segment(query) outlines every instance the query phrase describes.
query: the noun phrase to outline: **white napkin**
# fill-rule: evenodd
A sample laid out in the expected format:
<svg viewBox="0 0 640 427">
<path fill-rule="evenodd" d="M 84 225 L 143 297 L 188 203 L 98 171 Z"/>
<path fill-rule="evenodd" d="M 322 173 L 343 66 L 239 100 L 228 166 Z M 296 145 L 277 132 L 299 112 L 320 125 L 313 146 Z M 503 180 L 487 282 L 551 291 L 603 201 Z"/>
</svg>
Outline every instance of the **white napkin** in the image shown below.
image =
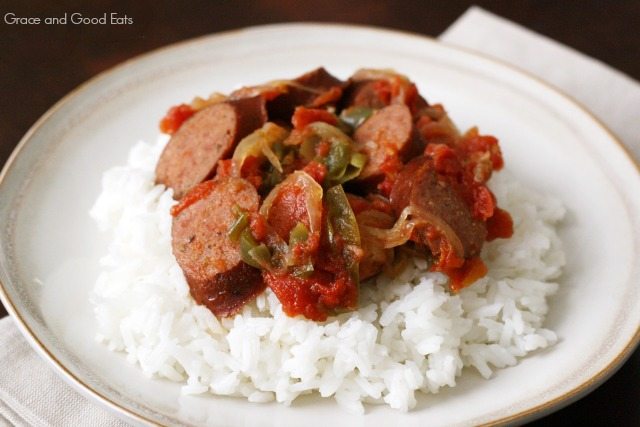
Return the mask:
<svg viewBox="0 0 640 427">
<path fill-rule="evenodd" d="M 473 49 L 494 56 L 526 70 L 554 85 L 581 102 L 613 130 L 640 160 L 640 85 L 628 77 L 600 62 L 476 7 L 472 7 L 440 37 L 443 41 Z M 122 426 L 126 424 L 79 394 L 58 377 L 36 354 L 22 337 L 11 319 L 7 318 L 0 321 L 0 425 L 31 426 Z"/>
<path fill-rule="evenodd" d="M 0 426 L 15 426 L 19 427 L 40 426 L 125 426 L 127 425 L 101 407 L 89 401 L 64 382 L 31 348 L 25 340 L 10 317 L 0 319 Z"/>
</svg>

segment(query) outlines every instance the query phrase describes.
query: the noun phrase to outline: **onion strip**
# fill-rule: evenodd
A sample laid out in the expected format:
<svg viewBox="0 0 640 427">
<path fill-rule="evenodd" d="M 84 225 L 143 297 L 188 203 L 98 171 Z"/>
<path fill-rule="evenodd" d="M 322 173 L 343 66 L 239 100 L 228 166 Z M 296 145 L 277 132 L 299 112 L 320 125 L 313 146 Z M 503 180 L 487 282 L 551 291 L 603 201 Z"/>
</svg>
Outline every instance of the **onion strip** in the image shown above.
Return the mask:
<svg viewBox="0 0 640 427">
<path fill-rule="evenodd" d="M 391 248 L 399 246 L 405 243 L 410 239 L 415 227 L 429 225 L 435 227 L 447 240 L 455 252 L 460 258 L 464 258 L 464 251 L 462 243 L 460 239 L 450 226 L 442 219 L 415 206 L 411 205 L 404 208 L 400 215 L 394 224 L 390 229 L 380 228 L 378 225 L 381 219 L 381 215 L 386 216 L 386 214 L 370 210 L 362 212 L 357 216 L 358 223 L 362 232 L 368 236 L 375 239 L 385 248 Z"/>
<path fill-rule="evenodd" d="M 284 140 L 288 136 L 289 132 L 285 129 L 268 121 L 263 127 L 250 134 L 241 140 L 236 147 L 232 158 L 234 175 L 239 176 L 245 160 L 250 156 L 257 157 L 264 156 L 280 174 L 283 170 L 278 157 L 272 150 L 273 145 Z"/>
</svg>

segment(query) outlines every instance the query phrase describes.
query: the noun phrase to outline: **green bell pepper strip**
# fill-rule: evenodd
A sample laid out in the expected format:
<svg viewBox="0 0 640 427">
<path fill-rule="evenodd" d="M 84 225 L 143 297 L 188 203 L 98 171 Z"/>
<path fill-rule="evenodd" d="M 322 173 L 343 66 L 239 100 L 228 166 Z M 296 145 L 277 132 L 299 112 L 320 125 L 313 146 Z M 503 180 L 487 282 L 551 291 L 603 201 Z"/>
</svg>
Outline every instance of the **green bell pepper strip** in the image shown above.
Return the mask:
<svg viewBox="0 0 640 427">
<path fill-rule="evenodd" d="M 361 242 L 359 230 L 355 216 L 350 206 L 345 193 L 341 185 L 337 185 L 326 191 L 326 203 L 328 210 L 328 216 L 327 231 L 330 244 L 335 246 L 335 235 L 338 234 L 341 238 L 344 244 L 343 253 L 347 268 L 356 282 L 358 281 L 358 266 L 359 260 L 354 250 L 361 248 Z"/>
<path fill-rule="evenodd" d="M 355 106 L 346 109 L 341 112 L 339 119 L 350 127 L 352 131 L 354 130 L 367 120 L 373 113 L 375 110 L 369 107 L 359 106 Z"/>
</svg>

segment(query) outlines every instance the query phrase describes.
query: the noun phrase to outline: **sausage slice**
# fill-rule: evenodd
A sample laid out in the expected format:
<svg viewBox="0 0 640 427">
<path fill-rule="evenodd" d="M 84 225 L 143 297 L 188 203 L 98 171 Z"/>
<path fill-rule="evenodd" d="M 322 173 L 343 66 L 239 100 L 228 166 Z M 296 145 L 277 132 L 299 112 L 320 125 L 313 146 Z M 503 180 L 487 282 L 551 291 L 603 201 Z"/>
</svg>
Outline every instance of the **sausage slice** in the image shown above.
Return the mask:
<svg viewBox="0 0 640 427">
<path fill-rule="evenodd" d="M 394 89 L 391 85 L 389 79 L 377 79 L 361 78 L 357 73 L 351 77 L 344 91 L 344 96 L 341 102 L 342 108 L 347 108 L 355 106 L 366 107 L 376 109 L 380 109 L 386 106 L 399 103 L 407 105 L 411 110 L 414 115 L 423 109 L 429 107 L 429 103 L 418 93 L 416 87 L 409 81 L 398 80 L 397 84 L 402 86 L 403 96 L 397 94 L 398 86 Z"/>
<path fill-rule="evenodd" d="M 368 108 L 380 109 L 390 104 L 390 98 L 383 96 L 377 88 L 378 84 L 378 80 L 363 80 L 361 81 L 351 81 L 345 90 L 344 103 L 345 108 L 353 106 L 370 107 Z"/>
<path fill-rule="evenodd" d="M 388 106 L 377 111 L 354 131 L 355 150 L 367 154 L 367 161 L 358 178 L 359 181 L 376 182 L 380 181 L 384 176 L 381 167 L 388 158 L 399 155 L 402 160 L 415 152 L 412 116 L 410 110 L 407 106 L 398 104 Z"/>
<path fill-rule="evenodd" d="M 459 257 L 467 259 L 479 255 L 487 234 L 485 223 L 473 217 L 470 209 L 462 198 L 455 191 L 452 187 L 439 180 L 431 160 L 423 155 L 409 162 L 401 171 L 391 191 L 390 200 L 396 215 L 400 214 L 405 207 L 412 206 L 418 211 L 415 215 L 426 221 L 430 226 L 435 228 L 446 238 L 456 251 Z M 430 237 L 426 228 L 422 227 L 414 231 L 419 243 L 427 245 L 435 256 L 439 254 L 439 241 Z"/>
<path fill-rule="evenodd" d="M 218 103 L 202 109 L 184 123 L 173 136 L 165 148 L 156 167 L 156 182 L 167 186 L 174 190 L 174 198 L 179 200 L 187 192 L 196 185 L 205 180 L 213 177 L 218 161 L 230 157 L 238 141 L 264 124 L 267 119 L 264 99 L 259 96 Z"/>
<path fill-rule="evenodd" d="M 172 251 L 183 271 L 195 301 L 209 308 L 216 316 L 223 317 L 232 315 L 239 311 L 243 305 L 263 291 L 265 287 L 260 270 L 245 264 L 241 259 L 239 244 L 228 237 L 227 231 L 236 218 L 234 212 L 235 206 L 249 213 L 258 212 L 259 197 L 254 186 L 242 178 L 226 177 L 213 181 L 209 181 L 200 185 L 211 185 L 212 189 L 202 198 L 181 211 L 174 217 L 172 225 Z"/>
<path fill-rule="evenodd" d="M 345 83 L 329 73 L 322 67 L 321 67 L 304 74 L 294 79 L 292 84 L 288 85 L 286 92 L 268 103 L 268 109 L 270 120 L 282 120 L 289 123 L 296 106 L 301 106 L 317 108 L 337 103 L 342 95 Z"/>
</svg>

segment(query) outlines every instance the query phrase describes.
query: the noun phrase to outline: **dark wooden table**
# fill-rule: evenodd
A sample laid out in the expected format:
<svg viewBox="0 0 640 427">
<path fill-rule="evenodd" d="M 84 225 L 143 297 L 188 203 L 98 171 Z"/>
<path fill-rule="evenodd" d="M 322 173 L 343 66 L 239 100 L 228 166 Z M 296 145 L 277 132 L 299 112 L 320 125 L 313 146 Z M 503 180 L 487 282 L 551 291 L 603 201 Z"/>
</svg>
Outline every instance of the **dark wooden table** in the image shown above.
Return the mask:
<svg viewBox="0 0 640 427">
<path fill-rule="evenodd" d="M 53 17 L 77 12 L 86 17 L 97 17 L 114 12 L 132 19 L 131 25 L 9 25 L 3 19 L 0 29 L 0 165 L 4 163 L 21 137 L 48 108 L 73 88 L 99 72 L 136 55 L 167 44 L 201 35 L 247 26 L 279 22 L 304 21 L 353 23 L 394 28 L 436 37 L 470 6 L 472 2 L 455 0 L 373 1 L 271 1 L 193 0 L 189 2 L 129 1 L 32 1 L 4 0 L 0 6 L 1 14 L 13 13 L 18 17 Z M 617 0 L 605 2 L 600 0 L 563 1 L 541 0 L 518 1 L 506 0 L 485 1 L 479 0 L 476 4 L 609 64 L 636 79 L 640 79 L 640 38 L 638 31 L 640 0 Z M 618 373 L 593 393 L 563 409 L 532 424 L 599 425 L 640 425 L 640 406 L 636 402 L 640 395 L 640 351 L 636 351 Z M 7 313 L 0 305 L 0 318 Z"/>
</svg>

